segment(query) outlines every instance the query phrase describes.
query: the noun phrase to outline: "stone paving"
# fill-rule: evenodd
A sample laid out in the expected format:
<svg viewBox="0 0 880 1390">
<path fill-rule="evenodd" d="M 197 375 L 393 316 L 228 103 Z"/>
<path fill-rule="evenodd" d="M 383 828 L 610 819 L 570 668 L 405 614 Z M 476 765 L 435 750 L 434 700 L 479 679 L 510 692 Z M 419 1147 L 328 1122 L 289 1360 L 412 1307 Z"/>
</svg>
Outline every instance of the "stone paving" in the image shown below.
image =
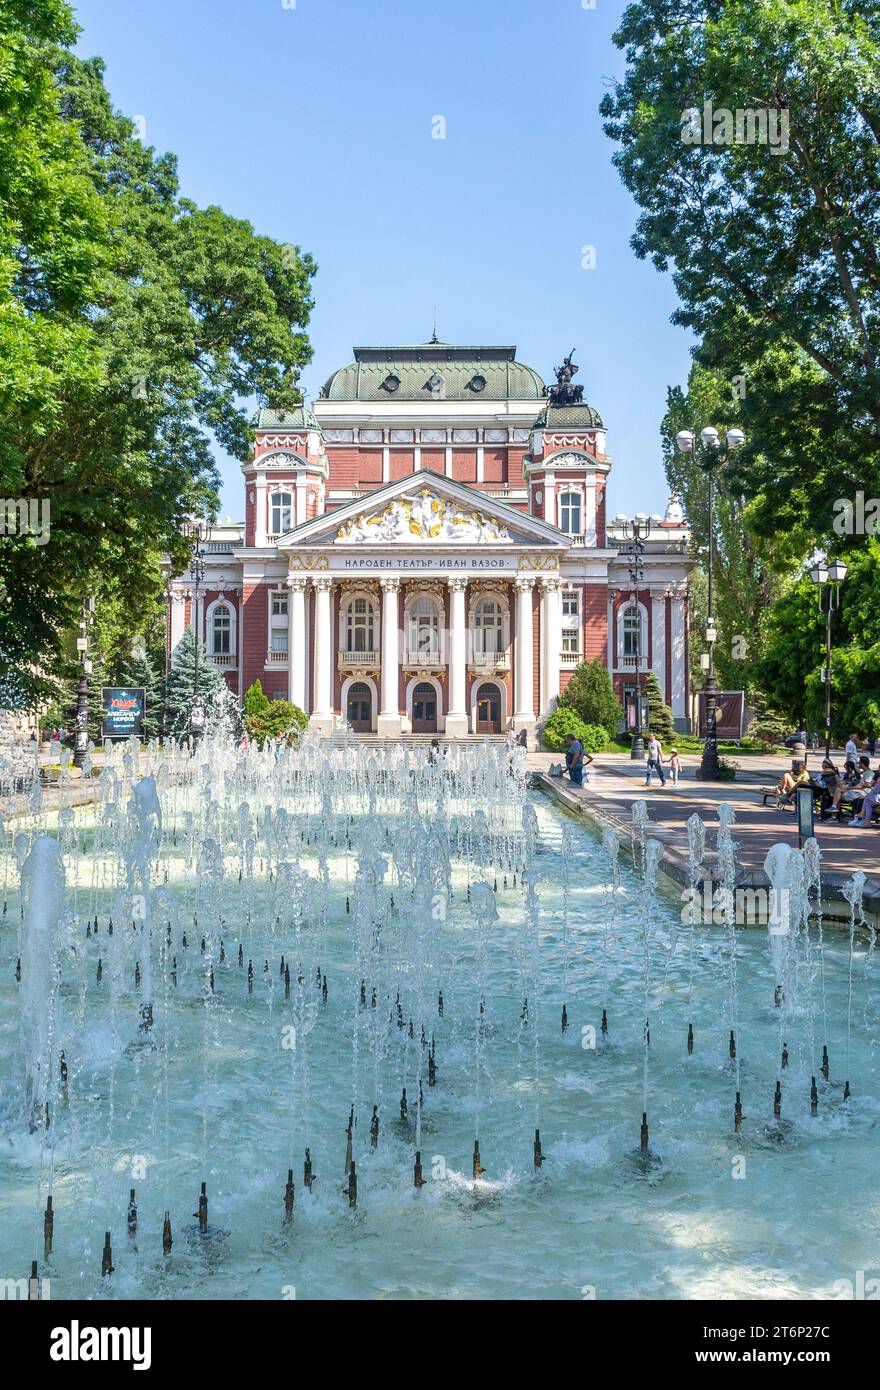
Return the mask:
<svg viewBox="0 0 880 1390">
<path fill-rule="evenodd" d="M 774 785 L 791 765 L 791 753 L 769 756 L 741 756 L 735 783 L 706 784 L 694 778 L 700 755 L 682 755 L 683 774 L 677 787 L 661 786 L 655 775 L 652 787 L 645 787 L 645 765 L 621 753 L 596 755 L 590 770 L 590 782 L 581 789 L 572 787 L 568 778 L 552 779 L 545 775 L 551 763 L 562 761 L 560 755 L 537 752 L 529 755 L 529 767 L 543 775 L 542 784 L 572 808 L 591 813 L 629 834 L 633 801 L 643 797 L 647 805 L 651 836 L 664 842 L 667 867 L 674 877 L 687 881 L 688 866 L 686 821 L 695 810 L 708 826 L 706 864 L 711 867 L 715 863 L 713 826 L 717 826 L 716 807 L 723 800 L 733 805 L 736 816 L 734 830 L 742 885 L 766 886 L 768 882 L 762 868 L 768 849 L 780 841 L 798 849 L 796 812 L 762 805 L 761 787 Z M 821 850 L 822 875 L 831 899 L 839 898 L 841 884 L 859 868 L 868 876 L 864 900 L 866 911 L 880 916 L 880 823 L 863 828 L 816 820 L 815 831 Z M 810 766 L 821 762 L 821 754 L 810 754 Z"/>
</svg>

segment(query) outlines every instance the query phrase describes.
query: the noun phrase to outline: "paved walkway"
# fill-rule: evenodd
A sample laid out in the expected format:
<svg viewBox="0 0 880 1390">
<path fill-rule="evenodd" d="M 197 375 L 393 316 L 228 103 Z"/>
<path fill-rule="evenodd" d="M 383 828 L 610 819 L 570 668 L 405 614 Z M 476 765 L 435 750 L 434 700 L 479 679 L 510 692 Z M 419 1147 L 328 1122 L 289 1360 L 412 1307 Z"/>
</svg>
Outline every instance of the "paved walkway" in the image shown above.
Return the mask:
<svg viewBox="0 0 880 1390">
<path fill-rule="evenodd" d="M 683 776 L 677 787 L 661 786 L 655 776 L 652 787 L 645 787 L 645 765 L 624 754 L 597 754 L 590 770 L 591 782 L 580 790 L 571 786 L 569 779 L 545 779 L 570 806 L 594 812 L 603 820 L 629 832 L 633 802 L 641 797 L 647 802 L 651 836 L 664 842 L 667 860 L 674 877 L 687 879 L 688 863 L 686 821 L 696 810 L 708 827 L 706 863 L 711 867 L 715 862 L 713 826 L 717 826 L 716 805 L 725 800 L 735 808 L 734 838 L 738 847 L 738 861 L 742 885 L 768 885 L 762 864 L 771 845 L 782 842 L 798 848 L 796 815 L 793 810 L 777 811 L 772 804 L 764 808 L 759 788 L 775 784 L 791 764 L 791 755 L 741 756 L 735 783 L 706 784 L 697 780 L 694 774 L 700 760 L 698 755 L 682 756 Z M 817 820 L 815 828 L 822 855 L 822 874 L 831 898 L 838 898 L 840 887 L 857 868 L 866 872 L 865 908 L 880 915 L 880 825 L 860 828 Z M 544 774 L 551 763 L 561 761 L 560 756 L 540 752 L 529 755 L 529 766 Z M 810 763 L 821 762 L 821 756 L 811 755 Z"/>
</svg>

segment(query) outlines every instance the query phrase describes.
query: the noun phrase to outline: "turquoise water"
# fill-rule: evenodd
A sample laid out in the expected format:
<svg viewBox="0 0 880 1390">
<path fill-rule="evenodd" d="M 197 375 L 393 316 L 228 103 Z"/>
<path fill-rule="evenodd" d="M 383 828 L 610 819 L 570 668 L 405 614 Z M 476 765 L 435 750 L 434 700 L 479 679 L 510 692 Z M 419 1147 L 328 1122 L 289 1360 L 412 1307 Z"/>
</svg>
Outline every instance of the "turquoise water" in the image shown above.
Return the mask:
<svg viewBox="0 0 880 1390">
<path fill-rule="evenodd" d="M 35 1257 L 54 1298 L 554 1298 L 804 1298 L 842 1296 L 861 1270 L 876 1275 L 877 988 L 866 932 L 855 933 L 848 1064 L 849 933 L 838 928 L 797 940 L 797 997 L 775 1009 L 766 929 L 738 931 L 734 1016 L 727 928 L 682 926 L 679 890 L 647 891 L 624 855 L 614 889 L 606 849 L 588 825 L 570 820 L 497 766 L 472 766 L 467 790 L 443 791 L 443 773 L 424 773 L 414 794 L 404 773 L 383 781 L 376 767 L 342 765 L 324 777 L 313 763 L 300 782 L 219 766 L 201 787 L 160 785 L 164 829 L 151 861 L 153 1031 L 141 1033 L 135 970 L 143 940 L 126 881 L 126 786 L 106 788 L 104 809 L 79 808 L 66 830 L 67 914 L 50 1003 L 52 1086 L 49 1129 L 29 1133 L 20 1037 L 18 895 L 10 857 L 0 950 L 0 1278 L 25 1278 Z M 357 1209 L 345 1194 L 346 1124 L 353 1103 Z M 745 1123 L 733 1132 L 735 1065 L 727 1053 L 734 1022 Z M 819 1077 L 818 1115 L 810 1116 L 810 1080 L 827 1039 L 831 1081 Z M 44 1260 L 42 1211 L 51 1186 L 55 1213 L 53 1253 Z M 210 1199 L 208 1237 L 193 1228 L 202 1180 Z M 639 1123 L 646 1104 L 653 1163 L 638 1162 Z M 283 1193 L 290 1166 L 295 1182 L 294 1221 L 283 1225 Z M 100 1278 L 104 1230 L 111 1230 L 115 1273 Z M 485 920 L 486 893 L 467 884 L 497 884 L 497 920 Z M 522 833 L 523 804 L 536 813 L 534 854 Z M 783 1085 L 783 1127 L 774 1126 L 772 1101 L 778 1075 Z M 126 1235 L 130 1187 L 137 1189 L 138 1233 Z M 302 1184 L 306 1144 L 319 1176 L 310 1193 Z M 269 831 L 264 810 L 281 804 L 292 818 Z M 175 1244 L 162 1256 L 162 1218 L 168 1209 Z M 471 1156 L 478 1131 L 484 1176 L 474 1183 Z M 426 1185 L 413 1188 L 413 1156 L 419 1145 Z M 362 849 L 385 860 L 356 877 Z M 533 1169 L 534 1128 L 539 1126 L 545 1163 Z M 437 890 L 448 845 L 451 893 Z M 61 1045 L 69 1071 L 66 1093 L 57 1073 Z M 375 1151 L 369 1139 L 374 1104 L 381 1124 Z M 438 1084 L 430 1087 L 427 1058 L 433 1042 Z M 292 973 L 288 998 L 279 965 L 282 953 Z M 651 1043 L 645 1058 L 646 979 Z M 523 891 L 523 862 L 537 902 Z M 783 1040 L 791 1063 L 778 1070 Z"/>
</svg>

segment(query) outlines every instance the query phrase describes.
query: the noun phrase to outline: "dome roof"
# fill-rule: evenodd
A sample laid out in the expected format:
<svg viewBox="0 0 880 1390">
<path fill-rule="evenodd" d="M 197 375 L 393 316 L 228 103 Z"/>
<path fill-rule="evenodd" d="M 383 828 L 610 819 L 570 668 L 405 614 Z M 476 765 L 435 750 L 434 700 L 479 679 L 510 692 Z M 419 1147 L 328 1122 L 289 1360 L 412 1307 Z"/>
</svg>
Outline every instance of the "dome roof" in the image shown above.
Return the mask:
<svg viewBox="0 0 880 1390">
<path fill-rule="evenodd" d="M 540 400 L 546 398 L 546 387 L 538 372 L 515 360 L 516 347 L 462 346 L 433 342 L 427 344 L 391 347 L 355 347 L 355 362 L 339 369 L 330 376 L 321 391 L 321 399 L 379 402 L 394 400 L 428 402 L 434 399 L 451 401 L 508 400 Z"/>
<path fill-rule="evenodd" d="M 282 428 L 291 429 L 320 430 L 320 425 L 312 411 L 304 404 L 291 411 L 278 410 L 268 407 L 260 408 L 255 428 L 262 429 Z"/>
<path fill-rule="evenodd" d="M 581 430 L 605 428 L 599 412 L 585 402 L 560 406 L 548 405 L 539 413 L 534 422 L 533 428 Z"/>
</svg>

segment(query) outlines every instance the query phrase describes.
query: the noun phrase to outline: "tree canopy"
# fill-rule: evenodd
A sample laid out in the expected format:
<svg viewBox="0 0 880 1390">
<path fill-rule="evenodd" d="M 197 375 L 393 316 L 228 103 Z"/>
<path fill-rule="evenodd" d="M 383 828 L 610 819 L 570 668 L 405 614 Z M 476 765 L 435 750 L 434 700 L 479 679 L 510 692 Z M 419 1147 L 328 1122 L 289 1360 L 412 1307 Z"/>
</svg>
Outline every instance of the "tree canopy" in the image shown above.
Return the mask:
<svg viewBox="0 0 880 1390">
<path fill-rule="evenodd" d="M 102 582 L 117 589 L 133 628 L 140 626 L 161 587 L 159 557 L 164 551 L 183 564 L 182 522 L 191 513 L 212 514 L 218 497 L 213 441 L 241 460 L 249 454 L 253 400 L 291 407 L 300 401 L 295 375 L 311 355 L 306 333 L 315 263 L 293 244 L 276 242 L 214 206 L 202 209 L 180 194 L 175 158 L 140 143 L 133 122 L 112 107 L 100 58 L 81 61 L 70 50 L 78 32 L 64 0 L 9 0 L 0 13 L 0 407 L 5 424 L 0 449 L 0 496 L 48 501 L 51 510 L 48 544 L 22 534 L 0 536 L 0 574 L 7 599 L 0 607 L 0 651 L 32 697 L 46 691 L 48 667 L 57 657 L 82 596 Z"/>
</svg>

